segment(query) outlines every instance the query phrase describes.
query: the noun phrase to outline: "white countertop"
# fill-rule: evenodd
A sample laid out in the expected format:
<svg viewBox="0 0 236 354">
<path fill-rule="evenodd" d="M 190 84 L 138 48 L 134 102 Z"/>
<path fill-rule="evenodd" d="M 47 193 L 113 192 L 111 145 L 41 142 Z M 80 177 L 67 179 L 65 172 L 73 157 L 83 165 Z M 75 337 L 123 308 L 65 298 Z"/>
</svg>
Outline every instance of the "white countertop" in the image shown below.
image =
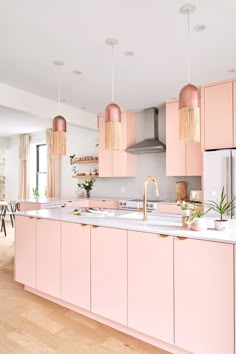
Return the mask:
<svg viewBox="0 0 236 354">
<path fill-rule="evenodd" d="M 18 200 L 19 202 L 36 203 L 44 204 L 47 203 L 56 203 L 72 201 L 89 200 L 112 200 L 116 201 L 120 200 L 120 198 L 110 197 L 101 197 L 79 198 L 75 197 L 55 198 L 37 197 L 39 198 L 26 199 L 22 200 Z"/>
<path fill-rule="evenodd" d="M 229 231 L 217 231 L 213 229 L 213 218 L 206 218 L 208 227 L 207 231 L 202 232 L 186 230 L 181 225 L 181 217 L 177 216 L 154 214 L 148 214 L 148 220 L 145 224 L 142 220 L 142 213 L 129 212 L 121 210 L 116 210 L 110 211 L 110 216 L 98 215 L 85 216 L 73 215 L 72 213 L 75 208 L 71 207 L 66 208 L 44 209 L 17 213 L 17 215 L 30 216 L 54 220 L 92 225 L 130 230 L 153 233 L 197 239 L 236 244 L 236 219 L 229 220 Z M 141 219 L 132 219 L 133 216 L 139 218 Z"/>
</svg>

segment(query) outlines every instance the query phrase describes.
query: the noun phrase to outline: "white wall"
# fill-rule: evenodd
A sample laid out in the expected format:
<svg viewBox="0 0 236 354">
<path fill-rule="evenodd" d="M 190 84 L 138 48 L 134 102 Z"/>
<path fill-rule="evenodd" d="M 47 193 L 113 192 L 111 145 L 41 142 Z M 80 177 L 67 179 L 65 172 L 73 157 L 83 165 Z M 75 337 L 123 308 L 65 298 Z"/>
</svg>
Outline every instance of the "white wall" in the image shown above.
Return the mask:
<svg viewBox="0 0 236 354">
<path fill-rule="evenodd" d="M 8 149 L 9 145 L 9 138 L 7 137 L 0 137 L 0 149 L 4 150 Z"/>
<path fill-rule="evenodd" d="M 137 177 L 133 178 L 98 178 L 91 193 L 91 196 L 123 198 L 141 198 L 143 194 L 143 185 L 145 178 L 149 175 L 155 176 L 158 182 L 159 188 L 159 199 L 175 200 L 176 181 L 184 180 L 188 182 L 188 191 L 191 189 L 200 189 L 201 185 L 201 181 L 200 177 L 166 177 L 166 153 L 151 154 L 137 155 Z M 67 138 L 68 146 L 68 155 L 76 154 L 77 156 L 98 155 L 98 150 L 95 146 L 97 142 L 97 133 L 89 130 L 77 127 L 69 126 Z M 69 157 L 62 157 L 62 166 L 61 197 L 75 196 L 76 191 L 79 190 L 77 186 L 77 179 L 71 178 L 72 174 L 71 166 L 69 162 Z M 145 129 L 145 121 L 143 112 L 137 113 L 137 141 L 141 140 L 145 137 L 144 133 Z M 165 113 L 164 106 L 159 109 L 159 136 L 161 141 L 165 142 Z M 153 185 L 148 186 L 148 196 L 150 199 L 155 198 L 155 194 Z M 88 165 L 76 165 L 80 168 L 88 169 L 92 166 Z"/>
<path fill-rule="evenodd" d="M 18 199 L 19 181 L 19 138 L 20 137 L 16 136 L 8 139 L 9 141 L 8 148 L 6 151 L 6 199 L 9 200 L 13 200 Z"/>
</svg>

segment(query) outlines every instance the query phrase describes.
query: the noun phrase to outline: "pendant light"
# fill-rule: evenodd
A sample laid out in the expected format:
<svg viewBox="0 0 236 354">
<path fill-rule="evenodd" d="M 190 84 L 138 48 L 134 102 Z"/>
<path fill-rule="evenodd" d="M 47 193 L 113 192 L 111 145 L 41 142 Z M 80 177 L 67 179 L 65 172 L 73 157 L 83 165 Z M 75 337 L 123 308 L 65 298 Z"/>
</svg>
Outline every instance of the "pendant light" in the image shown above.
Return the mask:
<svg viewBox="0 0 236 354">
<path fill-rule="evenodd" d="M 60 115 L 61 92 L 60 72 L 60 68 L 65 64 L 61 61 L 56 61 L 52 62 L 58 67 L 59 74 L 58 87 L 58 115 L 53 119 L 52 138 L 52 154 L 55 155 L 66 155 L 66 122 L 65 118 Z"/>
<path fill-rule="evenodd" d="M 121 150 L 121 111 L 120 107 L 116 104 L 114 102 L 114 45 L 116 45 L 120 42 L 116 39 L 112 38 L 108 38 L 107 40 L 106 38 L 106 44 L 112 47 L 112 88 L 111 103 L 106 107 L 105 112 L 105 148 L 109 150 Z"/>
<path fill-rule="evenodd" d="M 189 143 L 200 142 L 200 105 L 199 92 L 197 87 L 190 83 L 190 32 L 189 19 L 190 15 L 195 11 L 196 7 L 194 4 L 184 4 L 180 9 L 181 14 L 188 16 L 188 84 L 182 88 L 179 94 L 179 140 L 184 143 Z"/>
</svg>

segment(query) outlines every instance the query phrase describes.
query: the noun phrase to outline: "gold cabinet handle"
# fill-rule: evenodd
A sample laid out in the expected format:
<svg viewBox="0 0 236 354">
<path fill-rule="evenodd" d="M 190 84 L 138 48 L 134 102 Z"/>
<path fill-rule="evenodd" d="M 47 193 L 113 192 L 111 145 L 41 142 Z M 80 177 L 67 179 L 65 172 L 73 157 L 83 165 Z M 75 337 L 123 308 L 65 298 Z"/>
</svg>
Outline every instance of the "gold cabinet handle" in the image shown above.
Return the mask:
<svg viewBox="0 0 236 354">
<path fill-rule="evenodd" d="M 89 226 L 88 225 L 88 224 L 79 224 L 83 227 Z"/>
<path fill-rule="evenodd" d="M 98 228 L 100 226 L 96 225 L 91 225 L 93 229 L 94 228 Z"/>
<path fill-rule="evenodd" d="M 185 237 L 177 236 L 178 239 L 181 240 L 185 240 L 189 238 Z"/>
<path fill-rule="evenodd" d="M 169 235 L 159 234 L 160 237 L 165 238 L 171 236 Z"/>
</svg>

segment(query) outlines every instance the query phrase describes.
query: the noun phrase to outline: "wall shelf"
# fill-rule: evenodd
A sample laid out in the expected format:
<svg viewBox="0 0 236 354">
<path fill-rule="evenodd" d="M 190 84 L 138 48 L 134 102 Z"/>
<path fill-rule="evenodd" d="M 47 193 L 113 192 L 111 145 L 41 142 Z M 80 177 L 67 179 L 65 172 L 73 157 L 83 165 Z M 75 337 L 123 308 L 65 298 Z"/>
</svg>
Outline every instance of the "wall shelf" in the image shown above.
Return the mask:
<svg viewBox="0 0 236 354">
<path fill-rule="evenodd" d="M 94 178 L 92 177 L 97 178 L 100 176 L 98 175 L 91 175 L 93 174 L 88 175 L 82 174 L 78 174 L 80 175 L 73 175 L 72 178 Z"/>
<path fill-rule="evenodd" d="M 98 163 L 99 162 L 98 159 L 95 159 L 91 160 L 77 160 L 73 161 L 72 165 L 73 164 L 81 164 L 94 163 Z"/>
</svg>

